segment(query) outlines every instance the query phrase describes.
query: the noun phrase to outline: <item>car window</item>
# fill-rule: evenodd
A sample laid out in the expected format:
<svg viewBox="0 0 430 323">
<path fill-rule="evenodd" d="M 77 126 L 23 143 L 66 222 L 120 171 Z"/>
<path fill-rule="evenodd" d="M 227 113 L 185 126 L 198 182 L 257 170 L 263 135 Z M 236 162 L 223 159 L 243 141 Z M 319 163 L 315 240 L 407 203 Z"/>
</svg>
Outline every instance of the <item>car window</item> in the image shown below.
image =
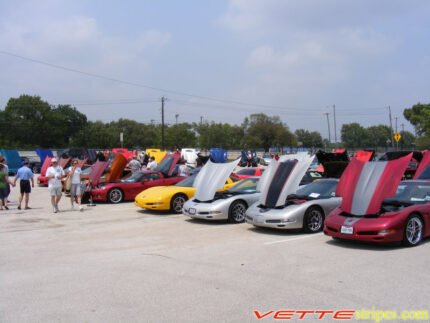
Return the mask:
<svg viewBox="0 0 430 323">
<path fill-rule="evenodd" d="M 239 170 L 237 173 L 237 174 L 242 175 L 249 175 L 251 176 L 255 174 L 255 170 L 253 169 L 246 168 Z"/>
</svg>

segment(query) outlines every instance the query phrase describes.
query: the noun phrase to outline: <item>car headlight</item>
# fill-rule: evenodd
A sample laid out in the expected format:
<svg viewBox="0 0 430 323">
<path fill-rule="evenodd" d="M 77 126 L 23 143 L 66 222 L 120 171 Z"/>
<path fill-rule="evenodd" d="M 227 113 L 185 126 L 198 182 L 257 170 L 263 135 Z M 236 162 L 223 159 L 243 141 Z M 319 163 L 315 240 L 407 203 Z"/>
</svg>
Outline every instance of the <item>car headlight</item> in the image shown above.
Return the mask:
<svg viewBox="0 0 430 323">
<path fill-rule="evenodd" d="M 209 211 L 209 214 L 213 214 L 214 215 L 218 214 L 222 214 L 222 211 Z"/>
</svg>

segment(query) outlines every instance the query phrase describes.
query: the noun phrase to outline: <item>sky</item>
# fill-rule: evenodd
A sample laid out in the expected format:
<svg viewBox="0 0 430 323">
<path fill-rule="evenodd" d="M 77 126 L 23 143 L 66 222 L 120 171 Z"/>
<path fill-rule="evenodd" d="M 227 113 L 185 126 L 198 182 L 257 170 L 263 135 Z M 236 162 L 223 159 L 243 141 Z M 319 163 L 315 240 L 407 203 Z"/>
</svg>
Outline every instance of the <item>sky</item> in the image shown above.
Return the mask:
<svg viewBox="0 0 430 323">
<path fill-rule="evenodd" d="M 161 97 L 165 97 L 165 119 L 167 123 L 210 121 L 240 124 L 249 114 L 261 112 L 278 117 L 293 131 L 300 128 L 319 132 L 328 139 L 328 125 L 325 113 L 329 113 L 332 142 L 334 138 L 334 108 L 336 116 L 336 134 L 339 142 L 341 125 L 356 122 L 366 127 L 379 124 L 389 125 L 389 105 L 392 112 L 393 128 L 397 120 L 398 128 L 413 131 L 411 124 L 403 118 L 403 110 L 419 102 L 430 104 L 430 1 L 423 0 L 180 0 L 103 1 L 99 0 L 0 0 L 0 108 L 4 109 L 9 99 L 23 94 L 36 95 L 53 105 L 70 104 L 93 120 L 109 121 L 126 118 L 146 123 L 161 123 Z"/>
</svg>

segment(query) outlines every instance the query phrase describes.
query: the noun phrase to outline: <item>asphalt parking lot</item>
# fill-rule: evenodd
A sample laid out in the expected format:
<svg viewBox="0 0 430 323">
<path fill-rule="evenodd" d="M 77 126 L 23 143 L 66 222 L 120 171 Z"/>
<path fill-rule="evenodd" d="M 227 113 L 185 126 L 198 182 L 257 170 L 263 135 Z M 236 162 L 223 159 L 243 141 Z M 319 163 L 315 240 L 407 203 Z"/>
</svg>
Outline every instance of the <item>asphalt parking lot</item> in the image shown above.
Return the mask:
<svg viewBox="0 0 430 323">
<path fill-rule="evenodd" d="M 416 248 L 388 247 L 334 241 L 322 234 L 306 235 L 299 232 L 285 232 L 257 229 L 245 224 L 216 223 L 191 220 L 179 215 L 141 211 L 131 203 L 116 205 L 102 204 L 86 208 L 84 212 L 70 211 L 69 200 L 63 199 L 60 203 L 61 213 L 52 214 L 47 189 L 36 187 L 31 196 L 32 211 L 16 210 L 17 188 L 12 191 L 10 211 L 0 211 L 0 322 L 7 322 L 236 322 L 257 322 L 254 311 L 264 312 L 285 309 L 332 309 L 429 310 L 430 288 L 430 264 L 429 239 Z"/>
</svg>

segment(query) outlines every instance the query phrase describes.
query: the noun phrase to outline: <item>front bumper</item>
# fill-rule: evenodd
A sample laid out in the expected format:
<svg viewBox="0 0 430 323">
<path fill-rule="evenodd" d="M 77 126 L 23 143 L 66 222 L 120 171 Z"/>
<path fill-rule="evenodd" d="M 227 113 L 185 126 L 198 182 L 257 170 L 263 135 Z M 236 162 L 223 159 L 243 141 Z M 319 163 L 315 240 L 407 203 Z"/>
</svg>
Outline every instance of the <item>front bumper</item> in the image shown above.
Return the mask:
<svg viewBox="0 0 430 323">
<path fill-rule="evenodd" d="M 260 208 L 256 206 L 251 206 L 247 211 L 245 217 L 246 223 L 259 227 L 263 227 L 277 229 L 301 229 L 303 226 L 303 220 L 294 213 L 295 208 L 290 208 L 291 212 L 287 211 L 284 209 L 269 209 L 265 210 Z"/>
<path fill-rule="evenodd" d="M 224 220 L 228 219 L 228 212 L 224 211 L 221 209 L 212 206 L 204 205 L 206 203 L 190 203 L 192 204 L 185 203 L 181 213 L 192 218 L 198 219 L 211 220 Z"/>
<path fill-rule="evenodd" d="M 345 225 L 344 222 L 345 218 L 339 220 L 340 216 L 336 216 L 336 218 L 329 218 L 325 221 L 323 233 L 334 238 L 379 243 L 389 243 L 402 241 L 404 233 L 404 228 L 400 222 L 392 219 L 378 218 L 377 219 L 367 218 L 361 219 L 351 225 Z M 353 232 L 350 234 L 342 233 L 341 230 L 342 226 L 352 227 Z"/>
<path fill-rule="evenodd" d="M 48 183 L 49 179 L 45 176 L 40 175 L 39 177 L 38 175 L 37 181 L 38 185 L 43 186 L 48 186 Z"/>
<path fill-rule="evenodd" d="M 107 201 L 107 192 L 106 190 L 98 189 L 92 189 L 91 192 L 91 196 L 93 201 L 100 201 L 104 202 Z"/>
<path fill-rule="evenodd" d="M 168 203 L 161 201 L 152 201 L 137 199 L 135 199 L 135 205 L 139 207 L 144 209 L 151 210 L 165 211 L 170 210 L 170 203 Z"/>
</svg>

